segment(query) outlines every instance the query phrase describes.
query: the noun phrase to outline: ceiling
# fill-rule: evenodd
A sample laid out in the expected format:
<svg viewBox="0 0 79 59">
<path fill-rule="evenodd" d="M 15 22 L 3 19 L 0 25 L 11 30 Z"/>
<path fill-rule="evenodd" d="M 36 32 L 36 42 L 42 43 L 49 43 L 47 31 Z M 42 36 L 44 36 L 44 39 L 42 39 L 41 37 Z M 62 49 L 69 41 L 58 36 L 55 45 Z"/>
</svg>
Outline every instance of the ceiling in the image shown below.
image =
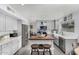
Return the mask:
<svg viewBox="0 0 79 59">
<path fill-rule="evenodd" d="M 79 10 L 79 5 L 75 4 L 23 4 L 25 5 L 17 4 L 11 4 L 10 6 L 14 8 L 19 14 L 30 21 L 41 20 L 49 20 L 58 19 L 66 15 L 75 11 Z"/>
</svg>

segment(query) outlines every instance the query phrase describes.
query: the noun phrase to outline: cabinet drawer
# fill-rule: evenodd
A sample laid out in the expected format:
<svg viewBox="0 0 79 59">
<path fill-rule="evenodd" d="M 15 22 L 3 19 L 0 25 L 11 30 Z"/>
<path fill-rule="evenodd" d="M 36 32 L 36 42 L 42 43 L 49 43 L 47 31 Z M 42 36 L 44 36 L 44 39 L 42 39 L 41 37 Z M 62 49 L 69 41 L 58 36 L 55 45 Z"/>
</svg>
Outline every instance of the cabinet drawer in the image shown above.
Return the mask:
<svg viewBox="0 0 79 59">
<path fill-rule="evenodd" d="M 10 52 L 3 52 L 2 55 L 12 55 L 12 53 Z"/>
<path fill-rule="evenodd" d="M 8 44 L 7 42 L 6 44 L 4 44 L 2 45 L 2 49 L 6 48 Z"/>
</svg>

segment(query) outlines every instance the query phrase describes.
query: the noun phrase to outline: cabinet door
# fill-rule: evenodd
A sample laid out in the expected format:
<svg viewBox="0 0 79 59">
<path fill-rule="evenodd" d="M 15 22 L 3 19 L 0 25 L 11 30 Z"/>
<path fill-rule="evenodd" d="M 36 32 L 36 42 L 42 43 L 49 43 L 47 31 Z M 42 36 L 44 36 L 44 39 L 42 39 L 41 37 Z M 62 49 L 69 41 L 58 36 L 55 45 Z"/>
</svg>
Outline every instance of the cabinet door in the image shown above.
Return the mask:
<svg viewBox="0 0 79 59">
<path fill-rule="evenodd" d="M 12 53 L 12 43 L 10 41 L 9 43 L 3 44 L 2 47 L 2 55 L 11 55 Z"/>
<path fill-rule="evenodd" d="M 2 53 L 1 44 L 0 47 L 0 56 Z"/>
<path fill-rule="evenodd" d="M 22 41 L 21 37 L 19 37 L 17 38 L 18 44 L 18 48 L 19 50 L 22 46 L 22 42 L 20 41 Z"/>
<path fill-rule="evenodd" d="M 65 39 L 61 37 L 59 37 L 59 46 L 65 53 Z"/>
<path fill-rule="evenodd" d="M 12 46 L 13 51 L 13 55 L 17 50 L 18 48 L 18 44 L 17 39 L 12 41 L 13 43 L 13 48 Z"/>
<path fill-rule="evenodd" d="M 17 20 L 14 18 L 7 16 L 6 17 L 6 31 L 10 31 L 17 30 Z"/>
<path fill-rule="evenodd" d="M 54 42 L 58 47 L 59 45 L 59 39 L 55 39 Z"/>
<path fill-rule="evenodd" d="M 0 32 L 4 32 L 5 30 L 5 15 L 1 14 L 0 14 Z"/>
<path fill-rule="evenodd" d="M 3 44 L 2 47 L 2 55 L 7 55 L 7 47 L 6 49 L 7 45 L 8 44 Z"/>
</svg>

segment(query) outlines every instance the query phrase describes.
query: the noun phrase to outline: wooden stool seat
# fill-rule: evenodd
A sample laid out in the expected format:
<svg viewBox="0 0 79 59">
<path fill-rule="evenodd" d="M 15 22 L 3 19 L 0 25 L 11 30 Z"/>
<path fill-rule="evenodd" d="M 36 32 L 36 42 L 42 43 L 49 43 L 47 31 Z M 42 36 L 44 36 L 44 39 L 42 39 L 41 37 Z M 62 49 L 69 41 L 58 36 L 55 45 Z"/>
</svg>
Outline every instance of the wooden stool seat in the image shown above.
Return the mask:
<svg viewBox="0 0 79 59">
<path fill-rule="evenodd" d="M 51 45 L 47 44 L 42 45 L 44 46 L 44 49 L 50 49 Z"/>
<path fill-rule="evenodd" d="M 39 44 L 39 49 L 43 49 L 43 47 L 44 49 L 43 44 Z"/>
<path fill-rule="evenodd" d="M 32 44 L 31 47 L 32 49 L 36 49 L 40 46 L 37 44 Z"/>
<path fill-rule="evenodd" d="M 33 52 L 37 52 L 38 54 L 38 49 L 39 45 L 37 44 L 32 44 L 31 47 L 32 51 L 31 49 L 31 56 Z"/>
<path fill-rule="evenodd" d="M 31 55 L 33 52 L 37 52 L 39 56 L 40 52 L 43 52 L 43 55 L 45 55 L 45 52 L 49 52 L 50 56 L 51 54 L 51 50 L 50 52 L 51 45 L 49 44 L 32 44 L 31 46 L 32 50 L 31 51 Z"/>
</svg>

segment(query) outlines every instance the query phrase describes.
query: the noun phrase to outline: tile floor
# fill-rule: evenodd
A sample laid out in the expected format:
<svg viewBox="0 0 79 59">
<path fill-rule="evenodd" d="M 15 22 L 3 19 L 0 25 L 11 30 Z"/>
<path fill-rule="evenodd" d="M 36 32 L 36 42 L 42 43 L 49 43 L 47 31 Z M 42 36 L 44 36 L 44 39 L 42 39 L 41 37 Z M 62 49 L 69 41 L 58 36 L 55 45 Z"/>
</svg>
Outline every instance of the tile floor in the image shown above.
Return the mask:
<svg viewBox="0 0 79 59">
<path fill-rule="evenodd" d="M 15 55 L 30 55 L 30 51 L 27 46 L 26 44 L 26 46 L 20 49 Z M 54 53 L 51 54 L 53 55 L 64 55 L 64 54 L 59 48 L 54 45 Z M 36 55 L 37 55 L 37 53 L 33 54 Z M 40 53 L 40 55 L 41 55 L 41 54 Z M 47 55 L 47 54 L 46 53 L 46 55 Z"/>
</svg>

